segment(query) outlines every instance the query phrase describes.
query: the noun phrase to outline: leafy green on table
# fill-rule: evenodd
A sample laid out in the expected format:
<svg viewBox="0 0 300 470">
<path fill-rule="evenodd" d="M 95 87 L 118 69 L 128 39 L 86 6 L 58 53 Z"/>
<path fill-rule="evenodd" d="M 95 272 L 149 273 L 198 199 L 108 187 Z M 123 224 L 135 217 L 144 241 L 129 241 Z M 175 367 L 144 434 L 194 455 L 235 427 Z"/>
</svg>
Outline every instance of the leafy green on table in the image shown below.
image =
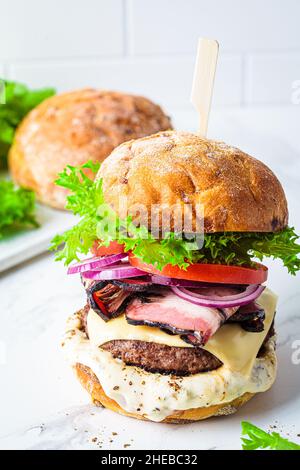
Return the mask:
<svg viewBox="0 0 300 470">
<path fill-rule="evenodd" d="M 47 98 L 55 94 L 55 90 L 52 88 L 45 88 L 36 90 L 32 90 L 23 84 L 11 81 L 1 80 L 1 84 L 4 84 L 3 97 L 4 104 L 0 104 L 0 167 L 5 165 L 7 154 L 13 140 L 16 128 L 28 112 Z"/>
<path fill-rule="evenodd" d="M 7 180 L 0 180 L 0 238 L 20 229 L 28 227 L 38 227 L 38 223 L 35 217 L 35 196 L 32 191 L 22 188 L 16 188 L 12 182 Z"/>
<path fill-rule="evenodd" d="M 275 432 L 268 433 L 249 422 L 242 421 L 242 435 L 247 436 L 249 438 L 241 437 L 243 450 L 269 449 L 272 450 L 300 450 L 300 445 L 290 441 L 288 439 L 281 437 L 279 433 Z"/>
</svg>

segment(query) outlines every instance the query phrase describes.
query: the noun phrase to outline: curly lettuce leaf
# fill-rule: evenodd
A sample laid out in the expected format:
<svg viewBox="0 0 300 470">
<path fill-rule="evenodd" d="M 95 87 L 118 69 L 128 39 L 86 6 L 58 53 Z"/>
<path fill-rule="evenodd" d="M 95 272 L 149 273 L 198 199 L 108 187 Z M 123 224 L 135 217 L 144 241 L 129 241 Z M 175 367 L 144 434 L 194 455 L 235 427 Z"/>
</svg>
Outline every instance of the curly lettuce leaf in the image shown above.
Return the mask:
<svg viewBox="0 0 300 470">
<path fill-rule="evenodd" d="M 11 181 L 1 180 L 0 183 L 0 238 L 12 232 L 28 226 L 35 227 L 39 227 L 35 217 L 35 196 L 33 192 L 22 188 L 16 188 Z"/>
<path fill-rule="evenodd" d="M 288 227 L 280 232 L 270 233 L 240 232 L 228 232 L 208 234 L 204 234 L 203 248 L 199 249 L 192 243 L 173 233 L 166 234 L 162 240 L 155 239 L 144 226 L 137 227 L 129 216 L 125 219 L 121 220 L 104 199 L 101 179 L 94 181 L 86 174 L 87 170 L 96 173 L 100 165 L 89 162 L 81 167 L 68 166 L 59 176 L 56 183 L 70 190 L 71 194 L 67 199 L 66 208 L 82 217 L 81 221 L 73 228 L 53 239 L 50 249 L 58 251 L 56 259 L 63 260 L 67 264 L 79 259 L 79 254 L 87 254 L 95 240 L 100 240 L 103 245 L 108 246 L 111 241 L 117 240 L 120 244 L 124 244 L 126 251 L 130 250 L 142 261 L 153 265 L 161 270 L 165 265 L 169 264 L 183 268 L 194 262 L 247 266 L 253 266 L 252 257 L 262 260 L 265 256 L 281 260 L 291 274 L 295 274 L 300 268 L 300 261 L 298 256 L 300 252 L 300 246 L 297 242 L 298 238 L 293 228 Z"/>
<path fill-rule="evenodd" d="M 253 257 L 262 261 L 265 257 L 270 257 L 274 259 L 280 259 L 288 270 L 290 274 L 295 275 L 300 268 L 300 261 L 299 257 L 300 249 L 300 245 L 296 242 L 299 238 L 295 232 L 294 227 L 287 227 L 279 232 L 269 232 L 265 233 L 259 232 L 230 232 L 209 234 L 205 234 L 203 248 L 195 254 L 194 261 L 215 263 L 231 265 L 251 266 Z"/>
<path fill-rule="evenodd" d="M 56 235 L 52 241 L 51 250 L 58 250 L 56 256 L 56 260 L 63 260 L 67 266 L 74 260 L 79 260 L 79 254 L 87 254 L 93 243 L 97 238 L 97 207 L 104 202 L 102 194 L 102 180 L 94 181 L 85 174 L 84 170 L 90 170 L 93 174 L 98 171 L 100 164 L 88 162 L 80 167 L 75 167 L 68 165 L 63 172 L 59 174 L 56 184 L 70 190 L 72 194 L 68 196 L 67 200 L 66 209 L 70 210 L 76 215 L 80 215 L 82 218 L 77 225 L 60 235 Z"/>
<path fill-rule="evenodd" d="M 269 449 L 272 450 L 300 450 L 300 445 L 290 441 L 288 439 L 281 437 L 279 433 L 276 432 L 268 433 L 249 422 L 244 421 L 241 423 L 242 427 L 242 435 L 247 436 L 249 438 L 241 437 L 243 450 Z"/>
</svg>

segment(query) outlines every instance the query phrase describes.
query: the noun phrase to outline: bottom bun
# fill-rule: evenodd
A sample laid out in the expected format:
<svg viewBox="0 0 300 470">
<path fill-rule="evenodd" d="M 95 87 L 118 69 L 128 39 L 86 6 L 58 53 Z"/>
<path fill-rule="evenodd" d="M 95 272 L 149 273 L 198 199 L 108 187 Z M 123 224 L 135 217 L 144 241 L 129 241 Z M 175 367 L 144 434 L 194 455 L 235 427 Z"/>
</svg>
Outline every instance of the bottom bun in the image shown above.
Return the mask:
<svg viewBox="0 0 300 470">
<path fill-rule="evenodd" d="M 202 420 L 210 417 L 227 415 L 235 413 L 238 409 L 240 407 L 251 399 L 256 394 L 252 393 L 244 393 L 243 395 L 231 401 L 232 402 L 218 404 L 206 407 L 193 408 L 185 410 L 176 411 L 161 421 L 166 423 L 181 424 Z M 142 420 L 150 421 L 148 418 L 140 414 L 127 412 L 115 401 L 108 397 L 105 393 L 98 379 L 90 368 L 80 363 L 76 363 L 74 369 L 81 384 L 88 392 L 91 396 L 93 403 L 98 406 L 102 406 L 118 413 L 124 415 Z"/>
</svg>

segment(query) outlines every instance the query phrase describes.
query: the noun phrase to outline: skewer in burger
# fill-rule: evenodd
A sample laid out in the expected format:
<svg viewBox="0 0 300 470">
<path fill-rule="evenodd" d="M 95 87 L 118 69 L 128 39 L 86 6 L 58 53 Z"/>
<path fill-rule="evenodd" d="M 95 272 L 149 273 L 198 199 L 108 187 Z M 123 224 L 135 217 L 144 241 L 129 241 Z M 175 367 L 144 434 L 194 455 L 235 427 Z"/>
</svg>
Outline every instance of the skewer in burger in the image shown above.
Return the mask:
<svg viewBox="0 0 300 470">
<path fill-rule="evenodd" d="M 66 187 L 72 178 L 74 193 L 68 200 L 68 207 L 83 217 L 78 225 L 53 240 L 53 249 L 59 249 L 57 257 L 69 265 L 68 274 L 79 273 L 87 295 L 87 304 L 68 320 L 67 332 L 63 344 L 66 353 L 81 383 L 90 394 L 94 403 L 135 418 L 176 423 L 189 422 L 232 413 L 257 393 L 267 391 L 275 381 L 276 367 L 274 319 L 277 297 L 266 286 L 268 270 L 260 261 L 265 257 L 280 258 L 292 275 L 299 269 L 297 235 L 288 225 L 287 203 L 282 186 L 272 171 L 261 162 L 233 147 L 184 132 L 168 131 L 125 143 L 116 148 L 102 165 L 95 181 L 87 180 L 81 169 L 68 168 L 59 176 L 58 184 Z M 164 231 L 161 224 L 163 207 L 188 207 L 192 228 L 195 232 L 198 204 L 202 207 L 203 236 L 201 245 L 190 238 L 190 233 L 178 231 L 175 215 L 171 215 L 169 232 Z M 142 204 L 148 215 L 143 221 L 136 216 L 136 206 Z M 154 223 L 150 214 L 153 206 L 160 208 Z M 79 255 L 90 252 L 89 258 L 79 261 Z"/>
</svg>

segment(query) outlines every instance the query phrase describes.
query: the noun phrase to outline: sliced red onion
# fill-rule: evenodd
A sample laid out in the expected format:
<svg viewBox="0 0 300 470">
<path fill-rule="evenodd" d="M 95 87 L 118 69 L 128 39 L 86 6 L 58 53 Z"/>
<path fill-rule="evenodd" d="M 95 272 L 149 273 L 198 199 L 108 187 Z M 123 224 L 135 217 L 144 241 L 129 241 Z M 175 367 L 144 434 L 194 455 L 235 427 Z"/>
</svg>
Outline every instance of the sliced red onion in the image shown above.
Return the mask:
<svg viewBox="0 0 300 470">
<path fill-rule="evenodd" d="M 99 271 L 88 271 L 83 273 L 82 276 L 87 279 L 98 280 L 107 280 L 120 279 L 136 277 L 145 276 L 145 272 L 133 267 L 133 266 L 128 263 L 123 263 L 121 264 L 115 265 L 107 267 Z"/>
<path fill-rule="evenodd" d="M 69 267 L 67 273 L 70 274 L 80 273 L 93 270 L 94 269 L 100 269 L 115 263 L 126 257 L 128 255 L 125 253 L 120 253 L 120 254 L 98 257 L 92 257 L 88 258 Z"/>
<path fill-rule="evenodd" d="M 246 305 L 254 300 L 262 293 L 266 286 L 258 285 L 248 285 L 243 292 L 236 294 L 225 296 L 219 296 L 215 295 L 213 296 L 202 294 L 195 292 L 189 290 L 183 287 L 179 287 L 173 286 L 171 288 L 176 295 L 185 300 L 195 304 L 208 307 L 221 308 L 240 306 Z M 205 291 L 205 288 L 202 289 Z"/>
<path fill-rule="evenodd" d="M 152 284 L 151 277 L 147 275 L 143 276 L 144 277 L 125 279 L 127 278 L 119 279 L 114 279 L 113 282 L 116 285 L 122 288 L 127 291 L 138 292 L 146 291 Z"/>
<path fill-rule="evenodd" d="M 203 282 L 199 281 L 195 281 L 183 279 L 172 278 L 164 276 L 153 274 L 151 277 L 153 283 L 156 284 L 173 287 L 172 286 L 178 287 L 195 288 L 207 287 L 216 286 L 220 286 L 220 284 L 214 283 Z M 231 285 L 232 288 L 235 285 Z M 225 285 L 221 284 L 223 285 L 221 286 L 227 286 Z"/>
</svg>

